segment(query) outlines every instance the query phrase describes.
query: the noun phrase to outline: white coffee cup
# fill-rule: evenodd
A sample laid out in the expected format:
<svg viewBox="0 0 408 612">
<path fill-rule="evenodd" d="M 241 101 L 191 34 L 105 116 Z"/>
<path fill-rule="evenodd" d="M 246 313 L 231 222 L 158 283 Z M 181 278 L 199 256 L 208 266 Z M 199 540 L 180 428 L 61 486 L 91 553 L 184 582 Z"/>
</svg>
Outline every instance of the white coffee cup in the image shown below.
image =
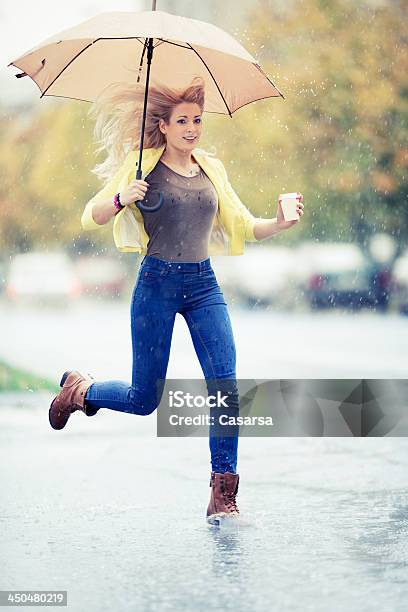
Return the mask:
<svg viewBox="0 0 408 612">
<path fill-rule="evenodd" d="M 300 219 L 300 216 L 296 209 L 297 205 L 300 201 L 300 195 L 297 193 L 286 193 L 284 194 L 280 194 L 278 201 L 281 207 L 285 221 L 296 220 Z"/>
</svg>

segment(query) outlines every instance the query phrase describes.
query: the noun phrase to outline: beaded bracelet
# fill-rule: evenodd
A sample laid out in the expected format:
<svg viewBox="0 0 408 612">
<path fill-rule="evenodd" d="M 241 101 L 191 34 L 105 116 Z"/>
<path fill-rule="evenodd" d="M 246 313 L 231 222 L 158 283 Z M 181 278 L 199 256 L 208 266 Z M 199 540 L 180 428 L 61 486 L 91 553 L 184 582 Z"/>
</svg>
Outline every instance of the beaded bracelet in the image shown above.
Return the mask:
<svg viewBox="0 0 408 612">
<path fill-rule="evenodd" d="M 115 214 L 124 208 L 124 207 L 120 202 L 120 194 L 118 193 L 116 194 L 115 194 L 113 202 L 115 207 L 116 207 L 117 211 Z"/>
</svg>

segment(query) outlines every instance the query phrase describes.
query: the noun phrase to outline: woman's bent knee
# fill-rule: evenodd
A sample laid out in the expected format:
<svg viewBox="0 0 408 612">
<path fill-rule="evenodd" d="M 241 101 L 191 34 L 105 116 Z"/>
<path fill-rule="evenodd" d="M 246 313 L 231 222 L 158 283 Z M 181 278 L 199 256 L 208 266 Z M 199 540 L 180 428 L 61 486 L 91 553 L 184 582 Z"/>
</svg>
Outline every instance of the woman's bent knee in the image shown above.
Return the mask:
<svg viewBox="0 0 408 612">
<path fill-rule="evenodd" d="M 160 402 L 160 398 L 147 389 L 143 389 L 139 387 L 131 386 L 129 390 L 128 398 L 129 410 L 132 413 L 144 416 L 147 416 L 153 413 L 157 408 Z"/>
</svg>

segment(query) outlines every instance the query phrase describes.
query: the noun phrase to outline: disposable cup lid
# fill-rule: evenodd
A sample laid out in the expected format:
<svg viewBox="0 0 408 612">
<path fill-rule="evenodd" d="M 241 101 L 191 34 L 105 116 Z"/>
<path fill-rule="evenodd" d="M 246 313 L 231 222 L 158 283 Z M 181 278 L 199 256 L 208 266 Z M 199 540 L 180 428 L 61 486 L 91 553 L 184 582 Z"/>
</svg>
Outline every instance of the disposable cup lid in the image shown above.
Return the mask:
<svg viewBox="0 0 408 612">
<path fill-rule="evenodd" d="M 298 193 L 292 192 L 294 193 L 290 193 L 280 194 L 279 199 L 295 199 L 299 197 Z"/>
</svg>

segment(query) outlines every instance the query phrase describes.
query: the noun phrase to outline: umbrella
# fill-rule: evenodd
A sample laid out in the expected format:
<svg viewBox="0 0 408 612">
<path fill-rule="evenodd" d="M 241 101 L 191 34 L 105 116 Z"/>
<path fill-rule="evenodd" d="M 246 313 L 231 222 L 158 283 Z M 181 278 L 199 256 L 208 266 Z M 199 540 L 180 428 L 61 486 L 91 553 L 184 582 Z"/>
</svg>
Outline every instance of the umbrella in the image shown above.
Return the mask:
<svg viewBox="0 0 408 612">
<path fill-rule="evenodd" d="M 152 0 L 152 10 L 140 12 L 118 12 L 102 13 L 74 27 L 63 31 L 45 40 L 8 64 L 24 71 L 14 76 L 18 78 L 28 76 L 39 86 L 41 97 L 50 96 L 76 99 L 92 102 L 113 82 L 123 81 L 128 82 L 138 72 L 137 82 L 143 77 L 145 90 L 138 164 L 135 179 L 142 179 L 142 157 L 149 84 L 150 79 L 159 88 L 161 83 L 176 89 L 184 85 L 193 73 L 204 78 L 206 93 L 204 111 L 232 116 L 233 112 L 254 101 L 271 97 L 285 97 L 264 72 L 254 57 L 228 33 L 212 24 L 156 10 L 156 0 Z M 154 206 L 147 206 L 140 200 L 135 205 L 144 212 L 153 212 L 159 209 L 164 201 L 160 193 L 158 201 Z"/>
</svg>

